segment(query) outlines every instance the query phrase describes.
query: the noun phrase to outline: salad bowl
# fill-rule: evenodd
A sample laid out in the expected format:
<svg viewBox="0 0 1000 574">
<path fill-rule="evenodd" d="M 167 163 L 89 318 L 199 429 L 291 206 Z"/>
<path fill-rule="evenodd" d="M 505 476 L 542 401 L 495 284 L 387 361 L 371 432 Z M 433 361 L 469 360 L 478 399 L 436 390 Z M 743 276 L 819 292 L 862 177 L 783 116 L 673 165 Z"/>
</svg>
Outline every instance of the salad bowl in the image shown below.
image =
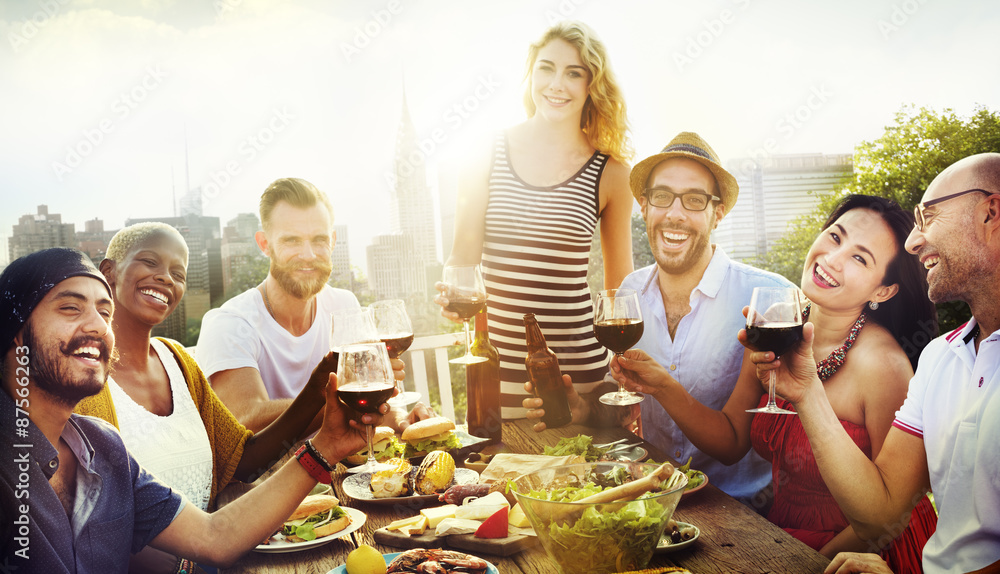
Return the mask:
<svg viewBox="0 0 1000 574">
<path fill-rule="evenodd" d="M 639 480 L 646 480 L 661 468 L 658 464 L 603 461 L 599 462 L 550 467 L 523 475 L 511 481 L 510 487 L 532 525 L 546 552 L 563 574 L 584 572 L 605 573 L 641 570 L 648 564 L 681 497 L 687 482 L 687 476 L 675 469 L 669 480 L 663 480 L 660 488 L 630 499 L 594 503 L 581 500 L 611 488 Z"/>
</svg>

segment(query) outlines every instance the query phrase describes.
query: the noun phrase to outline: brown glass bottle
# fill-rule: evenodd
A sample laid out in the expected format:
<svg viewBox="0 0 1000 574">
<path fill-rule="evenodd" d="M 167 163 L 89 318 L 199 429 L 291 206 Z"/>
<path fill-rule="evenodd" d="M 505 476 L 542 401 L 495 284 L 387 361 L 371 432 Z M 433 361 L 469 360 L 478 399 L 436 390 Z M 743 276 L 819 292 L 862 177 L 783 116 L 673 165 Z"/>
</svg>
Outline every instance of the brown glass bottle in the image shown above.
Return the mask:
<svg viewBox="0 0 1000 574">
<path fill-rule="evenodd" d="M 556 355 L 547 346 L 545 340 L 534 314 L 525 314 L 524 318 L 527 348 L 526 368 L 536 396 L 543 400 L 543 409 L 545 413 L 541 420 L 550 428 L 560 427 L 570 423 L 572 418 Z"/>
<path fill-rule="evenodd" d="M 475 316 L 475 335 L 471 350 L 473 355 L 487 358 L 487 361 L 467 365 L 466 377 L 467 385 L 467 417 L 468 431 L 471 435 L 489 439 L 493 442 L 500 442 L 502 435 L 502 423 L 500 403 L 500 364 L 498 352 L 489 339 L 487 325 L 487 311 L 484 309 Z"/>
</svg>

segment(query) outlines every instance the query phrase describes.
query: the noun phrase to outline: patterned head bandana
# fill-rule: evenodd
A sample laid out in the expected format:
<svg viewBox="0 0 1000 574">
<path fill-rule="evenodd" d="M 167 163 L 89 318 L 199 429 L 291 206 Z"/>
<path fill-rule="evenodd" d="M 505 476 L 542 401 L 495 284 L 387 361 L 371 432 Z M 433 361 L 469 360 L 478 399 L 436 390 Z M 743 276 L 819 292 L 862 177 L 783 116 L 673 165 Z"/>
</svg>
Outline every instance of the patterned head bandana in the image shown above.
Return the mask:
<svg viewBox="0 0 1000 574">
<path fill-rule="evenodd" d="M 87 255 L 75 249 L 65 248 L 51 248 L 24 256 L 11 263 L 0 276 L 0 358 L 4 357 L 12 344 L 14 338 L 21 329 L 34 309 L 50 290 L 61 282 L 71 277 L 88 276 L 101 281 L 111 296 L 111 291 L 105 278 L 91 261 Z"/>
</svg>

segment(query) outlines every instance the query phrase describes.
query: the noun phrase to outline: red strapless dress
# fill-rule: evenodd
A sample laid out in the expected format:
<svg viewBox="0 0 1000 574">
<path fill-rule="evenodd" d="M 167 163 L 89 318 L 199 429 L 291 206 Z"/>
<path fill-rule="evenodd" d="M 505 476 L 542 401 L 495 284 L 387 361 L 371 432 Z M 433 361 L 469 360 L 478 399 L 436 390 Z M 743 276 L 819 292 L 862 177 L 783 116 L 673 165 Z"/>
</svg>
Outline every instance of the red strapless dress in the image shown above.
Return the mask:
<svg viewBox="0 0 1000 574">
<path fill-rule="evenodd" d="M 769 520 L 812 548 L 819 550 L 849 524 L 822 479 L 804 429 L 798 416 L 757 414 L 753 419 L 751 431 L 752 445 L 756 452 L 772 463 L 772 477 L 774 485 L 774 501 L 768 516 Z M 882 550 L 881 555 L 895 574 L 922 572 L 921 561 L 922 549 L 936 527 L 937 516 L 926 495 L 912 512 L 909 525 L 890 545 Z M 864 426 L 841 420 L 843 427 L 858 447 L 871 459 L 871 440 Z M 778 398 L 779 406 L 792 410 L 791 404 Z M 761 398 L 760 407 L 766 406 L 767 395 Z"/>
</svg>

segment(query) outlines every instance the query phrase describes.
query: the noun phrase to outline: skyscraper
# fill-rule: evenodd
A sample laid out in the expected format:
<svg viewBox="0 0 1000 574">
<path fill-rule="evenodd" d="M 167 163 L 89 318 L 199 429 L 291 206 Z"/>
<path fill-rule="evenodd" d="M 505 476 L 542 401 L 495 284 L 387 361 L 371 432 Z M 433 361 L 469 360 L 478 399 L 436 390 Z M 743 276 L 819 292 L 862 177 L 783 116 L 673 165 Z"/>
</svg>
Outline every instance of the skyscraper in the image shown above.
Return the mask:
<svg viewBox="0 0 1000 574">
<path fill-rule="evenodd" d="M 390 213 L 393 233 L 404 235 L 412 238 L 414 259 L 426 265 L 438 261 L 436 242 L 433 199 L 426 181 L 426 154 L 418 147 L 416 132 L 408 108 L 404 93 L 401 119 L 396 141 L 396 150 L 394 162 L 394 185 L 391 191 L 391 202 Z"/>
<path fill-rule="evenodd" d="M 61 214 L 50 214 L 47 205 L 38 205 L 36 214 L 23 215 L 13 227 L 8 246 L 10 261 L 37 251 L 53 247 L 69 247 L 74 248 L 78 247 L 75 231 L 75 225 L 71 223 L 62 223 Z"/>
<path fill-rule="evenodd" d="M 734 207 L 720 223 L 713 235 L 713 241 L 722 247 L 732 259 L 749 261 L 764 256 L 786 232 L 790 224 L 799 217 L 811 213 L 822 197 L 841 188 L 853 175 L 853 159 L 851 154 L 826 155 L 817 153 L 776 155 L 759 159 L 743 158 L 730 161 L 726 167 L 736 178 L 740 188 L 738 200 Z"/>
</svg>

